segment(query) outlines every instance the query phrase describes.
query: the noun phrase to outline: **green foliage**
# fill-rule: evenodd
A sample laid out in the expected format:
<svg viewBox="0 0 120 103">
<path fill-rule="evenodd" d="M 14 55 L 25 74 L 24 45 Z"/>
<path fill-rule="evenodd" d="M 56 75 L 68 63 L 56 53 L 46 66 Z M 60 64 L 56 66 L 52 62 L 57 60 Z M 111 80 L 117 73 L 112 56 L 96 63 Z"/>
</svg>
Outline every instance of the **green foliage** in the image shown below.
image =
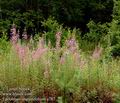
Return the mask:
<svg viewBox="0 0 120 103">
<path fill-rule="evenodd" d="M 61 37 L 61 41 L 60 42 L 61 46 L 64 46 L 67 39 L 68 38 L 72 37 L 73 36 L 74 36 L 79 44 L 78 45 L 82 43 L 81 38 L 81 34 L 80 30 L 75 28 L 74 29 L 66 28 L 68 27 L 63 27 L 63 25 L 58 23 L 57 20 L 56 20 L 53 18 L 49 17 L 48 19 L 42 22 L 42 25 L 45 29 L 46 30 L 44 35 L 46 38 L 47 45 L 50 40 L 52 46 L 55 47 L 56 39 L 55 35 L 56 35 L 57 32 L 61 32 L 62 33 Z"/>
<path fill-rule="evenodd" d="M 113 15 L 113 19 L 110 25 L 109 32 L 108 33 L 110 36 L 111 41 L 111 45 L 112 51 L 111 49 L 112 55 L 116 57 L 116 56 L 120 56 L 120 18 L 119 20 L 120 14 L 120 0 L 116 1 L 117 0 L 114 0 L 114 6 Z"/>
<path fill-rule="evenodd" d="M 16 24 L 19 29 L 23 28 L 24 30 L 25 26 L 28 31 L 30 27 L 34 32 L 36 29 L 36 32 L 39 32 L 43 30 L 39 27 L 41 27 L 41 22 L 43 19 L 43 17 L 40 11 L 36 11 L 36 12 L 32 10 L 27 11 L 22 13 L 17 11 L 11 11 L 6 10 L 2 11 L 1 17 L 5 19 L 0 19 L 0 32 L 2 32 L 6 30 L 7 31 L 13 23 Z"/>
<path fill-rule="evenodd" d="M 8 40 L 8 36 L 7 38 L 6 33 L 3 33 L 1 38 L 0 39 L 0 55 L 1 55 L 5 54 L 9 52 L 11 46 L 9 41 L 6 40 Z"/>
<path fill-rule="evenodd" d="M 120 17 L 119 19 L 120 15 L 120 0 L 113 0 L 114 2 L 113 14 L 113 18 L 116 20 L 120 21 Z"/>
<path fill-rule="evenodd" d="M 9 20 L 4 20 L 4 21 L 0 19 L 0 34 L 3 32 L 7 32 L 7 31 L 9 28 L 11 24 L 11 21 Z"/>
<path fill-rule="evenodd" d="M 42 26 L 44 26 L 44 27 L 47 31 L 45 34 L 47 45 L 49 42 L 50 41 L 52 45 L 52 46 L 56 47 L 55 46 L 56 39 L 55 36 L 58 31 L 62 32 L 61 28 L 62 30 L 62 25 L 58 24 L 58 22 L 52 18 L 51 17 L 46 20 L 47 21 L 42 22 Z"/>
<path fill-rule="evenodd" d="M 63 92 L 65 88 L 66 91 L 64 92 L 72 92 L 78 88 L 79 84 L 78 78 L 79 80 L 79 75 L 76 74 L 78 74 L 77 71 L 78 67 L 73 65 L 75 65 L 75 62 L 74 64 L 73 60 L 72 56 L 68 55 L 65 60 L 66 62 L 62 65 L 59 64 L 55 66 L 58 66 L 54 68 L 54 66 L 52 72 L 52 77 L 53 81 L 55 81 Z M 57 56 L 59 56 L 58 54 Z"/>
<path fill-rule="evenodd" d="M 1 0 L 0 5 L 0 19 L 2 19 L 2 21 L 7 20 L 9 20 L 11 25 L 14 21 L 17 25 L 22 19 L 28 28 L 30 26 L 35 27 L 35 28 L 38 32 L 41 26 L 41 20 L 46 19 L 50 16 L 55 17 L 55 19 L 61 23 L 64 23 L 64 25 L 72 27 L 77 26 L 75 27 L 80 27 L 83 32 L 86 31 L 86 25 L 89 21 L 91 17 L 95 22 L 103 22 L 111 21 L 111 16 L 112 12 L 113 4 L 112 0 L 103 0 L 105 1 L 92 0 L 90 3 L 89 0 L 74 0 L 76 1 L 71 0 L 67 1 L 67 0 L 45 0 L 7 0 Z M 1 26 L 5 27 L 4 26 L 4 25 L 0 25 Z M 37 23 L 37 24 L 35 23 L 36 21 Z M 24 21 L 23 19 L 24 17 Z"/>
<path fill-rule="evenodd" d="M 89 32 L 86 34 L 88 41 L 94 42 L 95 44 L 99 44 L 97 43 L 101 42 L 102 39 L 107 35 L 108 29 L 108 28 L 106 24 L 102 24 L 102 26 L 100 23 L 96 24 L 95 22 L 91 21 L 88 23 Z"/>
<path fill-rule="evenodd" d="M 109 28 L 109 24 L 105 23 L 106 24 L 96 23 L 94 21 L 90 21 L 87 25 L 89 30 L 89 32 L 85 34 L 83 38 L 82 37 L 82 41 L 81 44 L 82 42 L 81 47 L 82 47 L 84 51 L 89 51 L 93 50 L 96 46 L 96 45 L 100 45 L 105 48 L 109 46 L 110 44 L 110 38 L 108 34 Z"/>
<path fill-rule="evenodd" d="M 90 9 L 91 7 L 90 13 L 88 10 L 88 14 L 89 12 L 92 19 L 93 20 L 98 23 L 98 22 L 105 23 L 105 21 L 111 22 L 112 18 L 111 14 L 112 14 L 113 7 L 114 3 L 113 0 L 92 0 L 90 3 Z"/>
</svg>

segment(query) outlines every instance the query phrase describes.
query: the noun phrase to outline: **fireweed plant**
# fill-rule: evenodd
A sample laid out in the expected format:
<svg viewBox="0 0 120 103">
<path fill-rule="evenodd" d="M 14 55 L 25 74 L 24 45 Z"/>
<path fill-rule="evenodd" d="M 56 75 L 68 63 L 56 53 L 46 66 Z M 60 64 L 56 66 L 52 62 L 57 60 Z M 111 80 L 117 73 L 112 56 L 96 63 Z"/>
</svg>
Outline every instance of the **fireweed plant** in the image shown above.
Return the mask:
<svg viewBox="0 0 120 103">
<path fill-rule="evenodd" d="M 53 49 L 49 42 L 47 45 L 44 37 L 40 37 L 36 47 L 33 47 L 34 41 L 32 36 L 28 41 L 28 37 L 25 31 L 23 35 L 24 43 L 21 44 L 19 37 L 19 31 L 16 31 L 16 27 L 14 24 L 11 29 L 11 39 L 9 43 L 9 48 L 10 46 L 9 52 L 1 53 L 0 56 L 0 89 L 1 93 L 7 91 L 11 88 L 29 88 L 31 92 L 33 97 L 46 98 L 47 103 L 50 96 L 54 102 L 67 103 L 119 103 L 120 93 L 120 60 L 116 60 L 112 59 L 110 60 L 106 60 L 104 54 L 104 50 L 99 44 L 95 49 L 91 55 L 87 56 L 79 49 L 78 44 L 76 40 L 74 35 L 69 36 L 66 40 L 65 44 L 61 47 L 60 43 L 61 39 L 62 31 L 58 31 L 55 35 L 56 41 L 56 45 Z"/>
</svg>

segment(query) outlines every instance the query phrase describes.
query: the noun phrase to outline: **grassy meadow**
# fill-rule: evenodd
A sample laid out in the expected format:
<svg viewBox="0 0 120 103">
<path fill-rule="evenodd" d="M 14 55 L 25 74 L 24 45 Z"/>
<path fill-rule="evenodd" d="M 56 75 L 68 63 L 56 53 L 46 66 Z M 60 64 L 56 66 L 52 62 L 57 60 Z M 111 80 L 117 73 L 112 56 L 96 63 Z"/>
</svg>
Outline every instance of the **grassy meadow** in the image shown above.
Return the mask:
<svg viewBox="0 0 120 103">
<path fill-rule="evenodd" d="M 10 41 L 5 41 L 5 37 L 0 39 L 1 44 L 0 45 L 0 50 L 1 48 L 0 55 L 0 93 L 1 103 L 5 102 L 6 103 L 14 103 L 19 97 L 20 99 L 17 103 L 34 103 L 34 101 L 28 99 L 33 98 L 39 98 L 35 103 L 116 103 L 120 103 L 120 60 L 116 58 L 111 58 L 107 56 L 107 50 L 100 46 L 100 44 L 95 47 L 94 50 L 89 53 L 86 53 L 79 48 L 78 43 L 73 34 L 65 40 L 65 43 L 62 47 L 60 44 L 62 32 L 56 32 L 55 36 L 56 40 L 54 48 L 49 41 L 47 45 L 44 37 L 39 37 L 36 43 L 31 36 L 29 41 L 26 40 L 27 35 L 24 35 L 24 40 L 22 44 L 18 38 L 18 35 L 15 28 L 12 28 L 13 35 Z M 29 91 L 30 95 L 25 94 Z M 17 94 L 13 94 L 11 93 L 19 93 Z"/>
</svg>

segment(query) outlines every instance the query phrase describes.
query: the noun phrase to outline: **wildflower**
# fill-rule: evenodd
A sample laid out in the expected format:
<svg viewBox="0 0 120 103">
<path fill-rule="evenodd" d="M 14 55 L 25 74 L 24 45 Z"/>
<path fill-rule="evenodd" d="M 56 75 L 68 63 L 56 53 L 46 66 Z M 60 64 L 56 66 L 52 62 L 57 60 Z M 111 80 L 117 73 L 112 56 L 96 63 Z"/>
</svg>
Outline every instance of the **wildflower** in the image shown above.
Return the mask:
<svg viewBox="0 0 120 103">
<path fill-rule="evenodd" d="M 30 63 L 29 52 L 29 48 L 27 46 L 23 46 L 18 43 L 17 43 L 13 45 L 13 49 L 15 50 L 17 55 L 18 55 L 21 65 L 22 66 L 26 66 Z"/>
<path fill-rule="evenodd" d="M 99 59 L 102 53 L 103 48 L 97 46 L 93 52 L 92 57 L 94 59 Z"/>
<path fill-rule="evenodd" d="M 76 40 L 74 38 L 70 38 L 68 42 L 68 46 L 75 46 L 76 44 Z"/>
<path fill-rule="evenodd" d="M 38 60 L 47 50 L 47 48 L 38 48 L 38 49 L 32 52 L 32 59 L 34 60 Z"/>
<path fill-rule="evenodd" d="M 33 60 L 38 60 L 47 50 L 48 49 L 44 47 L 46 46 L 43 45 L 45 45 L 44 41 L 43 37 L 41 40 L 40 38 L 37 49 L 32 52 L 32 56 Z"/>
<path fill-rule="evenodd" d="M 20 60 L 22 66 L 27 66 L 25 65 L 29 64 L 30 60 L 29 56 L 28 52 L 29 54 L 29 48 L 27 46 L 23 46 L 18 43 L 19 35 L 19 31 L 20 30 L 16 31 L 16 27 L 15 24 L 13 24 L 11 30 L 11 41 L 13 49 L 15 50 Z M 26 36 L 24 36 L 25 38 L 23 39 L 26 39 Z M 24 31 L 24 33 L 25 33 L 25 32 Z"/>
<path fill-rule="evenodd" d="M 13 24 L 11 30 L 10 29 L 11 33 L 11 37 L 12 36 L 16 35 L 16 26 L 17 25 Z"/>
<path fill-rule="evenodd" d="M 17 35 L 13 36 L 12 35 L 11 40 L 12 44 L 16 44 L 18 40 L 19 36 Z"/>
<path fill-rule="evenodd" d="M 11 30 L 11 35 L 10 33 L 11 37 L 11 41 L 13 45 L 16 44 L 19 38 L 19 29 L 17 33 L 16 31 L 16 27 L 15 24 L 13 24 Z"/>
<path fill-rule="evenodd" d="M 67 46 L 69 51 L 73 53 L 75 53 L 77 50 L 77 44 L 75 38 L 72 38 L 72 37 L 68 40 L 67 41 Z"/>
<path fill-rule="evenodd" d="M 59 49 L 60 47 L 61 35 L 62 33 L 61 32 L 57 32 L 55 36 L 56 36 L 56 48 Z"/>
<path fill-rule="evenodd" d="M 39 41 L 38 46 L 38 48 L 44 48 L 45 47 L 45 43 L 43 38 L 42 37 Z"/>
<path fill-rule="evenodd" d="M 23 66 L 27 66 L 28 65 L 30 61 L 29 54 L 29 48 L 26 46 L 24 46 L 18 45 L 18 55 L 20 59 L 21 65 Z"/>
<path fill-rule="evenodd" d="M 67 54 L 68 56 L 70 52 L 71 56 L 73 56 L 73 59 L 78 60 L 76 61 L 80 61 L 77 59 L 79 58 L 79 54 L 77 50 L 77 44 L 75 38 L 72 37 L 66 41 L 67 48 L 64 50 L 63 49 L 63 53 L 61 54 L 63 54 L 60 58 L 60 63 L 63 64 L 65 63 L 65 59 L 67 58 Z"/>
</svg>

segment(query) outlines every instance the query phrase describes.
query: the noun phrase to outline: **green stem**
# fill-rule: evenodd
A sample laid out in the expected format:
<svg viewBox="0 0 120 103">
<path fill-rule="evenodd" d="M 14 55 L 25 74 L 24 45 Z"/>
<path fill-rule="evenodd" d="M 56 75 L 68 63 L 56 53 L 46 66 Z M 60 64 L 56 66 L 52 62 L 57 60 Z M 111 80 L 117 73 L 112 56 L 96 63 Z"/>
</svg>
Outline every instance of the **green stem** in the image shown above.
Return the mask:
<svg viewBox="0 0 120 103">
<path fill-rule="evenodd" d="M 65 91 L 66 89 L 64 87 L 63 94 L 63 103 L 66 103 L 66 92 Z"/>
</svg>

